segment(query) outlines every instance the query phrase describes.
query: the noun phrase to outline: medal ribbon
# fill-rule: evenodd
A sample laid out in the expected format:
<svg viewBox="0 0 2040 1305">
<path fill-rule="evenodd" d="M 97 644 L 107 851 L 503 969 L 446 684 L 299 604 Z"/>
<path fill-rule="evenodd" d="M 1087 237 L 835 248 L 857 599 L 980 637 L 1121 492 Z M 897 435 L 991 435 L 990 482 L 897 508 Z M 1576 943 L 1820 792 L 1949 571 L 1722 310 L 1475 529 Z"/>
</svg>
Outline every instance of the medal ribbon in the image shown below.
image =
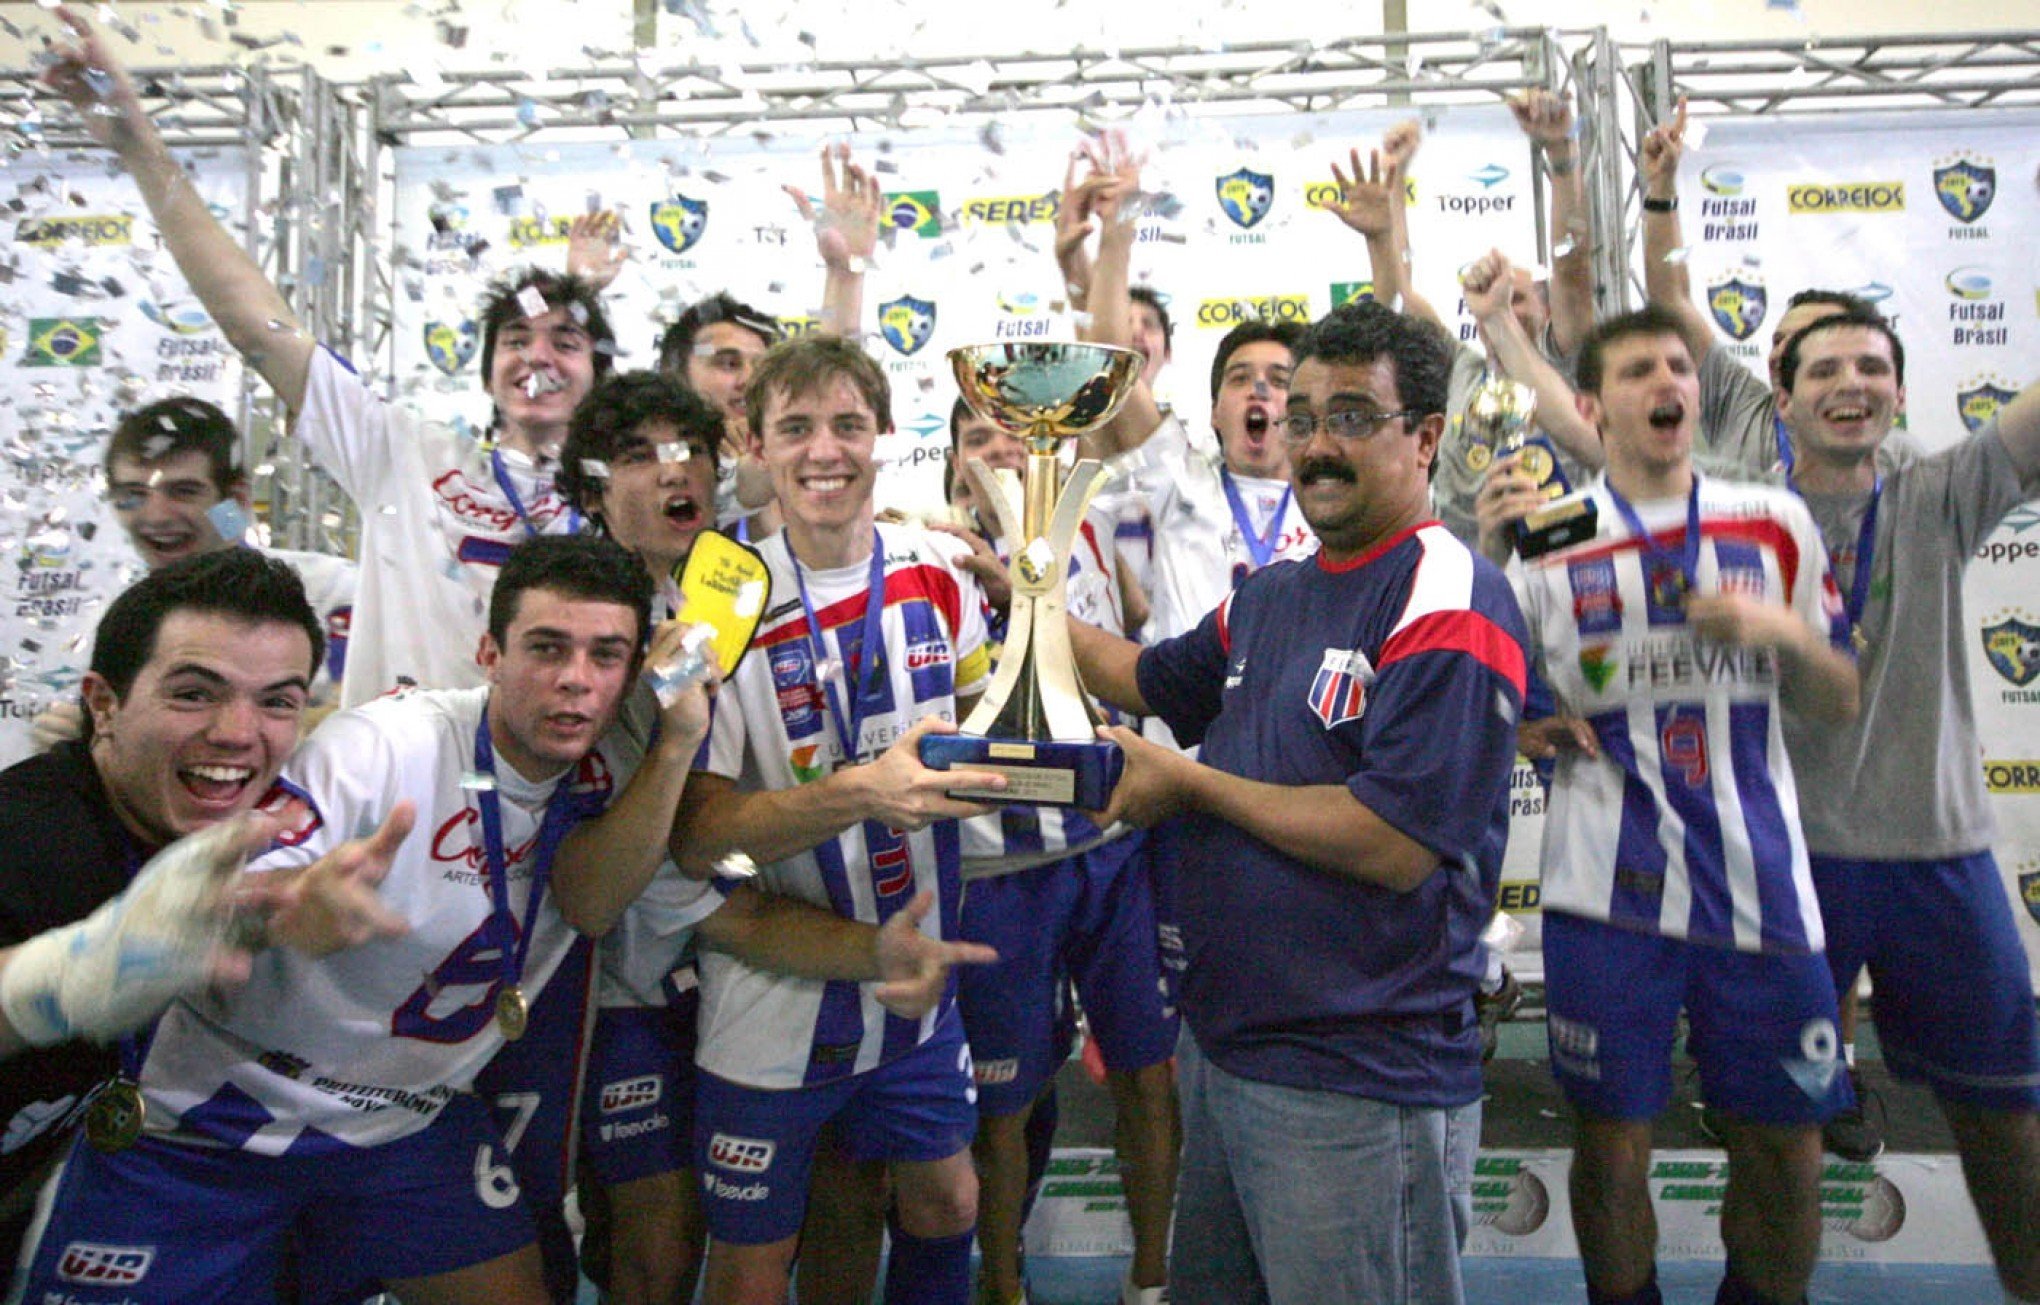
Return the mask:
<svg viewBox="0 0 2040 1305">
<path fill-rule="evenodd" d="M 1860 638 L 1862 621 L 1870 591 L 1870 579 L 1874 554 L 1875 533 L 1882 490 L 1882 478 L 1880 474 L 1876 479 L 1860 526 L 1849 591 L 1845 599 L 1845 616 L 1853 636 Z M 1788 473 L 1787 484 L 1795 493 L 1800 492 Z"/>
<path fill-rule="evenodd" d="M 1264 535 L 1253 528 L 1252 519 L 1229 469 L 1221 467 L 1220 475 L 1230 511 L 1247 547 L 1255 571 L 1264 567 L 1271 561 L 1280 536 L 1292 494 L 1290 487 L 1285 488 Z"/>
<path fill-rule="evenodd" d="M 844 626 L 837 643 L 845 651 L 843 680 L 850 697 L 849 712 L 845 714 L 832 678 L 822 675 L 822 667 L 829 661 L 825 637 L 805 583 L 804 569 L 794 553 L 791 538 L 782 532 L 796 580 L 816 682 L 825 697 L 829 712 L 842 744 L 845 764 L 853 764 L 860 759 L 859 742 L 865 699 L 871 687 L 868 681 L 881 665 L 882 628 L 885 586 L 883 541 L 874 527 L 867 591 L 867 608 L 857 627 Z"/>
<path fill-rule="evenodd" d="M 532 522 L 525 505 L 513 482 L 499 448 L 490 448 L 491 467 L 496 482 L 508 500 L 516 516 L 531 538 L 542 534 Z M 580 533 L 582 523 L 579 512 L 570 506 L 568 510 L 569 524 L 569 533 Z"/>
<path fill-rule="evenodd" d="M 1607 491 L 1625 525 L 1629 529 L 1646 561 L 1647 584 L 1650 570 L 1675 565 L 1688 593 L 1697 589 L 1697 571 L 1701 548 L 1699 496 L 1701 477 L 1693 471 L 1688 499 L 1686 530 L 1680 551 L 1675 557 L 1670 550 L 1659 547 L 1649 532 L 1645 530 L 1635 509 L 1610 483 L 1606 484 Z"/>
<path fill-rule="evenodd" d="M 1789 431 L 1781 416 L 1774 414 L 1774 435 L 1779 464 L 1789 486 L 1793 478 L 1795 463 L 1795 457 Z"/>
<path fill-rule="evenodd" d="M 584 815 L 583 805 L 560 791 L 571 780 L 571 774 L 562 775 L 547 804 L 534 845 L 531 889 L 519 935 L 513 946 L 505 946 L 499 993 L 520 983 L 533 935 L 533 927 L 548 884 L 551 865 L 559 844 Z M 499 797 L 493 785 L 476 791 L 483 832 L 493 919 L 502 927 L 518 928 L 509 903 L 509 880 Z M 475 770 L 494 779 L 495 772 L 491 730 L 486 702 L 476 735 Z"/>
</svg>

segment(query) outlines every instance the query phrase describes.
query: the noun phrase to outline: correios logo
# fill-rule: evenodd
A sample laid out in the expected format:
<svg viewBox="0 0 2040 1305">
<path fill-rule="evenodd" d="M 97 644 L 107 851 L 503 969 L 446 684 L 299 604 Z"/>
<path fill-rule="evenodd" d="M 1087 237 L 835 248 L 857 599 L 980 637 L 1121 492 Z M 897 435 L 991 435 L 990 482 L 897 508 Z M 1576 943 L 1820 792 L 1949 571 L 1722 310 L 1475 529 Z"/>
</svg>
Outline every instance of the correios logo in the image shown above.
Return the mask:
<svg viewBox="0 0 2040 1305">
<path fill-rule="evenodd" d="M 776 1151 L 776 1144 L 769 1140 L 746 1138 L 717 1132 L 712 1138 L 708 1152 L 709 1164 L 737 1173 L 758 1174 L 769 1169 Z"/>
<path fill-rule="evenodd" d="M 1870 213 L 1902 212 L 1905 207 L 1905 189 L 1903 180 L 1837 183 L 1805 183 L 1790 185 L 1787 190 L 1788 211 L 1794 214 L 1816 214 L 1837 212 Z"/>
<path fill-rule="evenodd" d="M 142 1281 L 153 1261 L 155 1250 L 151 1247 L 136 1247 L 74 1242 L 65 1247 L 57 1268 L 57 1276 L 60 1281 L 89 1286 L 130 1286 Z"/>
</svg>

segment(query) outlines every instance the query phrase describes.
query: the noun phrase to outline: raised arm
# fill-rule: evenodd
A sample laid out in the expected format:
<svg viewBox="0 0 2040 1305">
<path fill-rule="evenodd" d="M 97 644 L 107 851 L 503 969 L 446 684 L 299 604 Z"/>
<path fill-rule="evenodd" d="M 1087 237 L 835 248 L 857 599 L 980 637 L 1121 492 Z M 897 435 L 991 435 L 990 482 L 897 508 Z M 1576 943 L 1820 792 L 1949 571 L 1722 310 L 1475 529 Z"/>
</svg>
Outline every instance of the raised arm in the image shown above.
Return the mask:
<svg viewBox="0 0 2040 1305">
<path fill-rule="evenodd" d="M 1097 257 L 1091 266 L 1086 304 L 1090 323 L 1080 334 L 1096 343 L 1132 347 L 1133 317 L 1130 292 L 1132 251 L 1137 239 L 1140 198 L 1140 163 L 1121 134 L 1111 132 L 1089 142 L 1079 151 L 1090 160 L 1094 171 L 1077 186 L 1078 200 L 1099 228 Z M 1162 413 L 1146 380 L 1137 380 L 1133 392 L 1111 420 L 1082 437 L 1081 456 L 1107 458 L 1141 446 L 1162 423 Z"/>
<path fill-rule="evenodd" d="M 1577 411 L 1575 391 L 1527 337 L 1510 307 L 1512 288 L 1511 268 L 1506 258 L 1497 249 L 1477 259 L 1461 272 L 1461 283 L 1469 310 L 1473 313 L 1494 365 L 1508 376 L 1532 387 L 1537 397 L 1536 423 L 1556 444 L 1587 467 L 1599 468 L 1605 459 L 1598 433 Z"/>
<path fill-rule="evenodd" d="M 1997 414 L 1997 431 L 2023 483 L 2031 484 L 2040 474 L 2040 382 L 2035 382 L 2001 407 Z"/>
<path fill-rule="evenodd" d="M 1650 303 L 1678 315 L 1696 365 L 1714 345 L 1712 327 L 1694 301 L 1684 252 L 1682 230 L 1678 212 L 1678 172 L 1687 120 L 1686 102 L 1681 98 L 1672 122 L 1659 124 L 1645 135 L 1639 154 L 1644 197 L 1642 216 L 1646 297 Z"/>
<path fill-rule="evenodd" d="M 823 191 L 820 211 L 801 188 L 789 185 L 783 188 L 796 204 L 803 220 L 813 227 L 825 270 L 821 330 L 849 338 L 856 337 L 861 320 L 864 279 L 876 248 L 880 224 L 881 194 L 877 178 L 852 161 L 848 144 L 839 143 L 821 150 Z"/>
<path fill-rule="evenodd" d="M 41 80 L 75 107 L 92 136 L 113 151 L 136 185 L 170 253 L 191 288 L 232 345 L 294 412 L 302 407 L 314 342 L 303 330 L 281 295 L 253 258 L 213 216 L 149 120 L 130 79 L 104 39 L 75 11 L 59 7 L 55 12 L 76 34 L 76 44 L 57 46 Z"/>
<path fill-rule="evenodd" d="M 1554 343 L 1561 354 L 1571 356 L 1594 324 L 1594 292 L 1591 259 L 1593 237 L 1573 108 L 1568 97 L 1539 89 L 1508 101 L 1517 123 L 1542 156 L 1551 187 L 1550 318 Z"/>
<path fill-rule="evenodd" d="M 581 823 L 561 844 L 552 871 L 552 886 L 561 914 L 577 931 L 594 938 L 606 934 L 647 887 L 664 861 L 680 801 L 688 785 L 693 761 L 710 724 L 710 702 L 716 687 L 712 680 L 680 689 L 660 711 L 658 739 L 622 792 L 599 818 Z M 646 660 L 648 666 L 669 665 L 682 655 L 689 624 L 674 620 L 663 623 L 655 633 Z"/>
</svg>

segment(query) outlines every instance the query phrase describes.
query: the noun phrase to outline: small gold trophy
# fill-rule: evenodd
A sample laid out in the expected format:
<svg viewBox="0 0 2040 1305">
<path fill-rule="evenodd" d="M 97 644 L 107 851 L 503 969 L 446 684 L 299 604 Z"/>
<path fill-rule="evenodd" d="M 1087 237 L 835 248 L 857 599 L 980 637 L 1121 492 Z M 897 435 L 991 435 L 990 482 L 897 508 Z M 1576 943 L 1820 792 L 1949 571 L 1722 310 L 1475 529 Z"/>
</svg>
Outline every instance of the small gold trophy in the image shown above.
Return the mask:
<svg viewBox="0 0 2040 1305">
<path fill-rule="evenodd" d="M 980 502 L 992 509 L 1011 559 L 1008 570 L 1013 592 L 1004 649 L 992 683 L 958 735 L 930 735 L 921 741 L 920 758 L 933 769 L 958 767 L 1003 774 L 1009 785 L 1003 792 L 957 789 L 952 796 L 998 802 L 1103 809 L 1124 763 L 1118 746 L 1095 737 L 1101 718 L 1084 691 L 1071 650 L 1066 619 L 1066 582 L 1071 552 L 1090 500 L 1106 472 L 1096 459 L 1079 460 L 1064 481 L 1058 456 L 1059 446 L 1110 419 L 1131 392 L 1143 362 L 1136 351 L 1097 344 L 1043 342 L 981 345 L 952 350 L 948 356 L 963 399 L 973 411 L 1022 438 L 1028 452 L 1024 478 L 993 472 L 978 458 L 969 464 Z"/>
<path fill-rule="evenodd" d="M 1586 537 L 1596 526 L 1591 502 L 1565 498 L 1571 488 L 1548 437 L 1530 432 L 1537 405 L 1536 392 L 1529 386 L 1490 374 L 1471 395 L 1462 418 L 1464 433 L 1474 446 L 1491 449 L 1496 460 L 1521 453 L 1520 468 L 1535 479 L 1545 503 L 1513 526 L 1517 551 L 1527 559 Z"/>
</svg>

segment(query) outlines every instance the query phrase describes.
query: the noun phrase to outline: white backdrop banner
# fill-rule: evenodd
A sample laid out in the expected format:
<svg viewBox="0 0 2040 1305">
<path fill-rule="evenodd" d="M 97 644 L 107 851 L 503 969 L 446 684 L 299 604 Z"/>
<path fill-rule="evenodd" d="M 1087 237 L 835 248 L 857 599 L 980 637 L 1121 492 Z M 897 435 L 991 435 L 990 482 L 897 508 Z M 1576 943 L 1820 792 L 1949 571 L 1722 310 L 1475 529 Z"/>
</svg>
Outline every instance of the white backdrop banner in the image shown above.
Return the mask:
<svg viewBox="0 0 2040 1305">
<path fill-rule="evenodd" d="M 10 199 L 0 218 L 8 237 L 0 262 L 0 551 L 12 562 L 0 577 L 6 620 L 0 642 L 0 767 L 29 753 L 29 722 L 52 700 L 76 691 L 91 633 L 107 602 L 143 570 L 104 498 L 104 447 L 120 412 L 177 393 L 208 399 L 238 417 L 241 366 L 166 254 L 131 182 L 97 155 L 49 159 L 23 154 L 0 166 L 0 195 Z M 224 222 L 239 225 L 247 186 L 241 159 L 214 154 L 188 159 L 200 193 Z"/>
</svg>

